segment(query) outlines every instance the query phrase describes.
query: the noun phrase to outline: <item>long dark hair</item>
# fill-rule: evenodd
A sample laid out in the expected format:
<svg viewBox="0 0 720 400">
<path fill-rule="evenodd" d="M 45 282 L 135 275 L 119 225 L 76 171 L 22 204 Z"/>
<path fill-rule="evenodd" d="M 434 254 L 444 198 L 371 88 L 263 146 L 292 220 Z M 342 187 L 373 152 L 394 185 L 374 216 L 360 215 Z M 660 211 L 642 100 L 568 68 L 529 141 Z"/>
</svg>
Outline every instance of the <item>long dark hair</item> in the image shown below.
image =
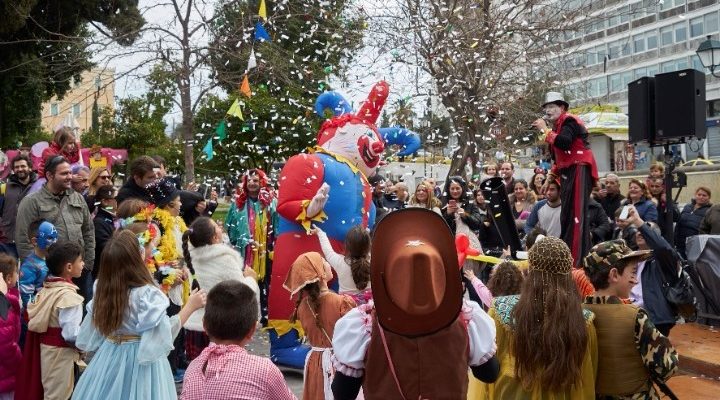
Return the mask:
<svg viewBox="0 0 720 400">
<path fill-rule="evenodd" d="M 138 245 L 138 240 L 135 234 L 129 230 L 122 230 L 115 233 L 105 246 L 101 255 L 100 267 L 95 296 L 94 300 L 93 323 L 99 332 L 105 336 L 109 336 L 120 328 L 129 302 L 130 289 L 147 285 L 154 285 L 153 279 L 143 260 Z"/>
<path fill-rule="evenodd" d="M 367 229 L 360 225 L 356 225 L 347 232 L 345 239 L 345 260 L 350 267 L 353 279 L 358 289 L 363 290 L 366 288 L 370 279 L 370 261 L 369 257 L 371 240 Z"/>
<path fill-rule="evenodd" d="M 449 200 L 453 200 L 450 194 L 450 185 L 455 182 L 461 186 L 462 190 L 460 198 L 456 200 L 464 204 L 468 202 L 467 185 L 466 181 L 462 177 L 458 176 L 450 176 L 445 185 L 444 191 L 442 199 L 442 204 L 445 205 L 447 204 Z"/>
<path fill-rule="evenodd" d="M 187 267 L 194 276 L 195 272 L 192 262 L 188 242 L 196 248 L 212 244 L 215 233 L 216 224 L 210 217 L 198 217 L 182 235 L 182 242 L 183 256 Z"/>
<path fill-rule="evenodd" d="M 511 349 L 515 359 L 515 373 L 524 388 L 529 389 L 535 385 L 551 391 L 561 390 L 578 382 L 588 340 L 586 325 L 575 284 L 570 274 L 554 274 L 536 270 L 531 267 L 529 274 L 524 282 L 519 300 L 512 313 L 515 323 Z"/>
</svg>

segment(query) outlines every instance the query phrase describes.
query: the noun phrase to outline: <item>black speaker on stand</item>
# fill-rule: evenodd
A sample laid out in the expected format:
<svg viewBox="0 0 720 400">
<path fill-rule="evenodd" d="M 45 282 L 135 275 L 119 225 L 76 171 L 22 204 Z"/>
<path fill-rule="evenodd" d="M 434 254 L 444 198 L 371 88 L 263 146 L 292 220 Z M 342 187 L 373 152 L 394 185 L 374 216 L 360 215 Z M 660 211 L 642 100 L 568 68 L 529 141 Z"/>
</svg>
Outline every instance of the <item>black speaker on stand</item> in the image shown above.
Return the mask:
<svg viewBox="0 0 720 400">
<path fill-rule="evenodd" d="M 629 143 L 635 143 L 643 142 L 652 143 L 655 137 L 655 77 L 643 77 L 628 84 L 628 107 L 629 129 Z"/>
<path fill-rule="evenodd" d="M 705 117 L 706 113 L 705 73 L 692 69 L 687 69 L 681 71 L 659 74 L 655 76 L 655 123 L 656 133 L 655 138 L 656 142 L 675 141 L 682 141 L 686 138 L 704 139 L 706 135 Z"/>
</svg>

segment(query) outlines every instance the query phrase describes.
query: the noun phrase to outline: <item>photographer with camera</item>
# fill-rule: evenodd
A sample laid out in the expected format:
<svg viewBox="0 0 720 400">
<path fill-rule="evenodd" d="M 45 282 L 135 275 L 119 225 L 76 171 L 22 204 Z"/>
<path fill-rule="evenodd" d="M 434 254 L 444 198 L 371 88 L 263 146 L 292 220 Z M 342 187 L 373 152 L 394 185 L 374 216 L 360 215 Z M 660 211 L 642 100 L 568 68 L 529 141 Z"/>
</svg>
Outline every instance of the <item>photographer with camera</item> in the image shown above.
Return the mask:
<svg viewBox="0 0 720 400">
<path fill-rule="evenodd" d="M 650 319 L 664 336 L 668 336 L 670 331 L 676 322 L 678 314 L 671 303 L 667 300 L 664 287 L 675 286 L 680 279 L 680 256 L 670 243 L 661 236 L 659 227 L 655 223 L 643 221 L 635 207 L 627 204 L 627 217 L 625 221 L 631 226 L 637 229 L 635 236 L 635 241 L 639 250 L 652 250 L 651 258 L 639 262 L 637 268 L 637 274 L 640 278 L 639 283 L 632 288 L 630 298 L 633 304 L 643 308 L 648 312 Z"/>
</svg>

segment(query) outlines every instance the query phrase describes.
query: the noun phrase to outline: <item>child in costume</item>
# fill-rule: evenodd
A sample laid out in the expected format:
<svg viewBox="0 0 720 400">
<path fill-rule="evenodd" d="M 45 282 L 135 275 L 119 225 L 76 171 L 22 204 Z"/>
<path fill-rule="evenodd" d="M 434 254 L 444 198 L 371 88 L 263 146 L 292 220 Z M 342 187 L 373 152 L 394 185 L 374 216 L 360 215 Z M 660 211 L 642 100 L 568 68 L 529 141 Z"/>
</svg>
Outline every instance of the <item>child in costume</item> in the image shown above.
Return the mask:
<svg viewBox="0 0 720 400">
<path fill-rule="evenodd" d="M 79 244 L 72 242 L 58 242 L 51 246 L 46 260 L 49 273 L 43 288 L 37 295 L 34 301 L 28 305 L 27 310 L 29 318 L 27 335 L 23 352 L 24 356 L 15 396 L 16 399 L 68 399 L 73 392 L 76 365 L 80 360 L 80 352 L 75 345 L 82 317 L 83 297 L 78 294 L 78 287 L 73 284 L 71 279 L 81 276 L 84 266 L 82 255 L 84 251 Z"/>
<path fill-rule="evenodd" d="M 185 265 L 195 277 L 195 281 L 204 291 L 210 291 L 218 283 L 228 280 L 237 280 L 249 286 L 258 296 L 257 300 L 259 304 L 259 291 L 255 271 L 250 267 L 243 267 L 243 260 L 237 251 L 223 242 L 223 230 L 213 219 L 206 217 L 198 217 L 182 236 Z M 195 359 L 209 344 L 210 340 L 203 327 L 203 320 L 204 310 L 200 309 L 192 314 L 185 326 L 185 350 L 188 361 Z"/>
<path fill-rule="evenodd" d="M 649 258 L 651 251 L 632 251 L 623 240 L 614 240 L 595 245 L 584 259 L 584 269 L 596 290 L 594 295 L 584 298 L 584 308 L 595 313 L 594 325 L 597 329 L 598 357 L 598 367 L 595 390 L 597 398 L 608 399 L 628 398 L 641 399 L 661 399 L 653 386 L 654 379 L 665 383 L 678 369 L 678 354 L 670 342 L 653 324 L 645 310 L 632 304 L 625 304 L 622 299 L 629 299 L 631 290 L 638 282 L 637 271 L 638 262 Z"/>
<path fill-rule="evenodd" d="M 239 281 L 231 279 L 217 284 L 209 291 L 202 321 L 204 328 L 212 342 L 188 367 L 183 385 L 181 400 L 235 400 L 245 399 L 268 400 L 292 400 L 296 399 L 288 387 L 280 370 L 267 358 L 249 354 L 244 346 L 251 341 L 256 330 L 259 312 L 257 293 L 247 285 Z"/>
<path fill-rule="evenodd" d="M 170 300 L 168 311 L 169 317 L 177 314 L 189 296 L 192 285 L 192 277 L 189 270 L 181 265 L 183 257 L 182 236 L 187 228 L 180 214 L 182 204 L 180 200 L 180 192 L 172 179 L 165 177 L 152 183 L 145 188 L 155 207 L 152 213 L 152 220 L 159 227 L 160 239 L 157 247 L 158 253 L 154 257 L 156 261 L 156 278 L 166 292 Z M 177 382 L 181 382 L 186 364 L 184 354 L 184 331 L 175 338 L 174 349 L 169 356 L 169 360 Z"/>
<path fill-rule="evenodd" d="M 283 285 L 293 296 L 297 295 L 295 310 L 290 320 L 294 323 L 298 318 L 312 348 L 306 359 L 304 374 L 303 399 L 332 399 L 332 392 L 330 386 L 332 382 L 333 368 L 331 363 L 332 341 L 333 333 L 336 321 L 357 305 L 349 296 L 335 294 L 328 289 L 327 282 L 332 279 L 332 272 L 329 265 L 318 252 L 303 253 L 293 264 Z"/>
<path fill-rule="evenodd" d="M 40 289 L 42 289 L 48 270 L 45 260 L 48 254 L 48 248 L 57 241 L 58 235 L 57 231 L 52 223 L 43 220 L 39 220 L 31 223 L 28 229 L 28 237 L 30 238 L 34 251 L 23 260 L 20 269 L 20 292 L 24 311 L 27 306 L 35 297 Z"/>
<path fill-rule="evenodd" d="M 53 224 L 44 220 L 39 220 L 31 223 L 28 228 L 28 236 L 31 240 L 33 247 L 33 252 L 28 255 L 22 262 L 20 269 L 20 276 L 19 287 L 21 299 L 22 315 L 21 321 L 20 348 L 24 346 L 28 318 L 26 314 L 27 305 L 33 300 L 43 285 L 48 273 L 48 269 L 45 260 L 47 256 L 49 247 L 57 241 L 58 233 Z"/>
<path fill-rule="evenodd" d="M 102 256 L 100 273 L 96 285 L 96 297 L 87 305 L 88 311 L 78 335 L 77 346 L 84 351 L 96 353 L 78 382 L 73 399 L 175 399 L 177 395 L 170 366 L 166 358 L 173 347 L 173 340 L 192 312 L 204 306 L 205 296 L 203 292 L 194 292 L 177 315 L 168 318 L 166 311 L 169 304 L 167 296 L 157 288 L 142 259 L 137 236 L 129 230 L 121 230 L 108 242 Z"/>
<path fill-rule="evenodd" d="M 22 357 L 18 342 L 20 335 L 20 321 L 21 317 L 19 292 L 16 286 L 18 279 L 18 268 L 17 261 L 11 255 L 0 253 L 0 279 L 3 279 L 8 288 L 5 298 L 9 301 L 10 305 L 8 313 L 5 317 L 0 318 L 0 400 L 13 400 L 16 384 L 16 377 Z"/>
<path fill-rule="evenodd" d="M 471 269 L 463 269 L 464 276 L 470 281 L 484 306 L 488 308 L 492 307 L 492 302 L 495 297 L 514 295 L 519 295 L 523 279 L 522 273 L 518 267 L 512 262 L 506 261 L 500 263 L 493 267 L 487 286 L 477 277 Z"/>
<path fill-rule="evenodd" d="M 553 237 L 547 237 L 535 242 L 529 251 L 529 272 L 523 283 L 520 296 L 496 297 L 489 314 L 495 322 L 497 333 L 497 354 L 500 364 L 500 375 L 495 383 L 484 385 L 472 380 L 468 399 L 524 399 L 529 398 L 595 400 L 595 378 L 597 370 L 597 344 L 592 312 L 582 309 L 571 273 L 573 260 L 570 250 L 563 240 Z"/>
<path fill-rule="evenodd" d="M 373 302 L 353 309 L 336 323 L 333 340 L 335 374 L 332 389 L 335 399 L 355 399 L 362 385 L 365 399 L 464 399 L 467 395 L 469 367 L 473 375 L 490 383 L 497 377 L 499 368 L 495 355 L 495 327 L 491 319 L 476 302 L 464 301 L 458 255 L 450 228 L 442 217 L 432 210 L 421 208 L 407 208 L 390 213 L 379 222 L 374 233 L 371 254 L 371 276 L 373 288 Z"/>
<path fill-rule="evenodd" d="M 335 252 L 326 233 L 321 229 L 315 226 L 312 232 L 317 234 L 323 254 L 337 275 L 339 284 L 339 293 L 350 295 L 358 305 L 367 303 L 372 297 L 370 282 L 370 235 L 367 229 L 361 225 L 356 225 L 348 231 L 344 243 L 345 255 Z"/>
</svg>

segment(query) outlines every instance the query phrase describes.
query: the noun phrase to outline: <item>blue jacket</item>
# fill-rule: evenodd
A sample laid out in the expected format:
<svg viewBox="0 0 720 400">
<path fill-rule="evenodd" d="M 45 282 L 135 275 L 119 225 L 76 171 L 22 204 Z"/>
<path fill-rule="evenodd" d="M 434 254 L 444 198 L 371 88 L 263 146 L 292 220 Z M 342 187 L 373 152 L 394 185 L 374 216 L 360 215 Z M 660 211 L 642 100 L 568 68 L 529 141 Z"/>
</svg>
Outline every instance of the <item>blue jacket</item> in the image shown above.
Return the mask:
<svg viewBox="0 0 720 400">
<path fill-rule="evenodd" d="M 637 211 L 640 217 L 643 221 L 650 222 L 658 223 L 658 213 L 656 205 L 650 200 L 644 197 L 642 197 L 639 201 L 633 204 Z M 630 200 L 627 198 L 623 204 L 631 204 Z"/>
<path fill-rule="evenodd" d="M 31 300 L 32 301 L 37 293 L 42 287 L 48 273 L 48 268 L 45 260 L 39 257 L 33 252 L 28 255 L 23 261 L 20 268 L 19 283 L 20 294 L 22 301 L 22 308 L 25 309 Z"/>
<path fill-rule="evenodd" d="M 648 312 L 650 319 L 655 325 L 675 323 L 677 314 L 665 298 L 662 287 L 665 283 L 672 284 L 679 280 L 678 271 L 679 255 L 675 249 L 662 237 L 655 232 L 645 223 L 639 229 L 648 246 L 653 252 L 651 257 L 645 263 L 640 279 L 642 286 L 644 309 Z"/>
</svg>

